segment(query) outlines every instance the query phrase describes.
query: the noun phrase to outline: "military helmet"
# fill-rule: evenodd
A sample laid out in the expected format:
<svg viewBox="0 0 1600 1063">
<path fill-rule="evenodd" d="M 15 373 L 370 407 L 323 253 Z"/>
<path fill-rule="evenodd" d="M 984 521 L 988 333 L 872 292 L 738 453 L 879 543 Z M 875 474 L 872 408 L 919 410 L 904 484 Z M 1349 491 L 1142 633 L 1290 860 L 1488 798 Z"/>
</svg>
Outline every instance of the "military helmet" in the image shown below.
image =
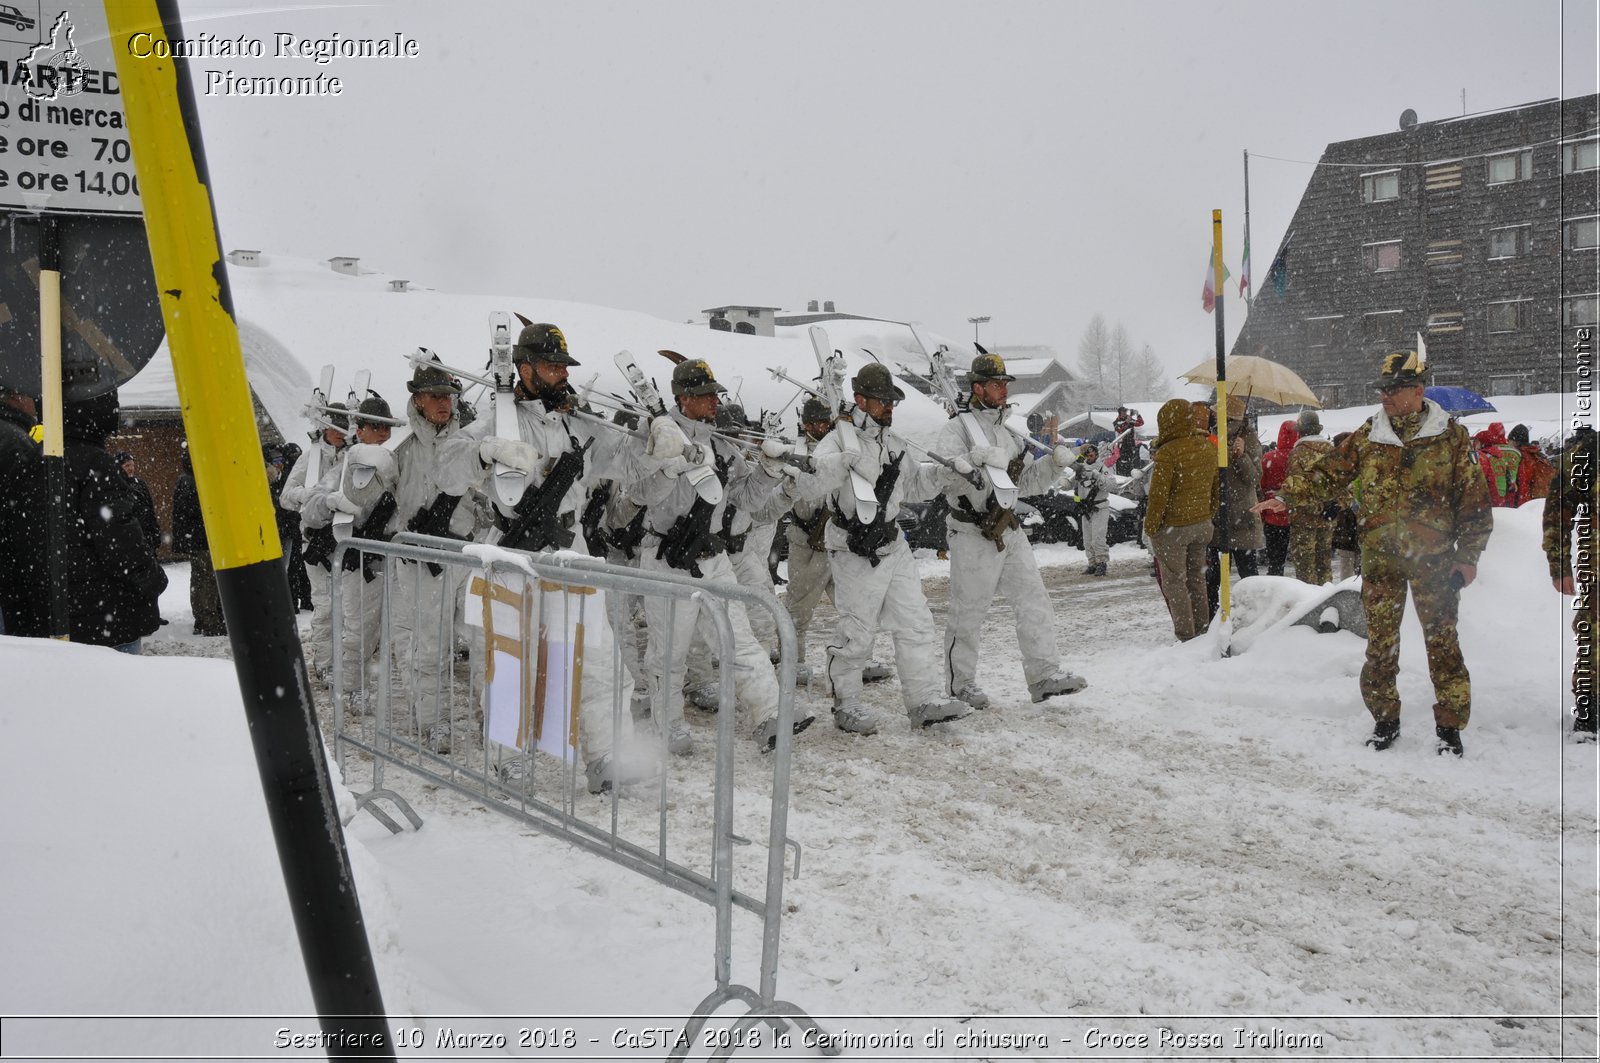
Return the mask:
<svg viewBox="0 0 1600 1063">
<path fill-rule="evenodd" d="M 347 431 L 349 427 L 349 419 L 347 413 L 348 408 L 345 403 L 338 402 L 329 403 L 326 415 L 327 422 L 337 430 L 341 432 Z"/>
<path fill-rule="evenodd" d="M 674 396 L 699 396 L 718 393 L 723 391 L 722 387 L 717 383 L 710 367 L 703 359 L 694 359 L 678 363 L 674 368 L 670 387 Z"/>
<path fill-rule="evenodd" d="M 889 370 L 881 364 L 873 362 L 866 365 L 852 378 L 851 386 L 854 393 L 886 402 L 897 402 L 905 399 L 905 393 L 893 383 L 893 378 Z"/>
<path fill-rule="evenodd" d="M 1372 382 L 1373 387 L 1380 390 L 1424 385 L 1427 381 L 1429 369 L 1421 355 L 1416 350 L 1404 350 L 1385 355 L 1381 361 L 1379 375 Z"/>
<path fill-rule="evenodd" d="M 460 384 L 441 364 L 436 354 L 425 348 L 418 348 L 418 353 L 428 356 L 428 363 L 417 365 L 407 387 L 412 394 L 438 394 L 459 395 L 461 390 Z"/>
<path fill-rule="evenodd" d="M 802 405 L 800 413 L 800 421 L 804 423 L 833 421 L 833 414 L 826 402 L 819 397 L 813 396 L 807 398 Z"/>
<path fill-rule="evenodd" d="M 563 333 L 556 325 L 545 323 L 534 323 L 523 328 L 513 349 L 513 359 L 514 363 L 543 361 L 570 366 L 581 364 L 571 356 Z"/>
<path fill-rule="evenodd" d="M 364 424 L 373 425 L 386 425 L 394 419 L 388 402 L 378 395 L 374 394 L 362 400 L 353 415 L 353 420 L 358 427 Z"/>
<path fill-rule="evenodd" d="M 1007 373 L 1004 361 L 998 354 L 983 352 L 973 359 L 970 371 L 970 381 L 973 383 L 991 381 L 1014 381 L 1015 377 Z"/>
</svg>

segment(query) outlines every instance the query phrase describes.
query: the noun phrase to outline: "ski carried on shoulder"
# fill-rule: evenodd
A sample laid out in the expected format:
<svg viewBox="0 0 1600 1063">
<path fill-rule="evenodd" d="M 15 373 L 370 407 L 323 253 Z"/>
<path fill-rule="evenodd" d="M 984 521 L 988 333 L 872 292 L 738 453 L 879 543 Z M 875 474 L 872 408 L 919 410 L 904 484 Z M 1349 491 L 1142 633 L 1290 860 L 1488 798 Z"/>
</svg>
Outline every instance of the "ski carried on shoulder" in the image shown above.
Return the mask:
<svg viewBox="0 0 1600 1063">
<path fill-rule="evenodd" d="M 944 345 L 931 345 L 919 322 L 912 322 L 909 326 L 915 340 L 930 364 L 931 378 L 946 407 L 961 425 L 971 448 L 992 446 L 977 418 L 960 401 L 960 396 L 949 361 L 949 349 Z M 1018 490 L 1007 469 L 1003 466 L 985 465 L 982 470 L 998 504 L 1007 510 L 1015 507 Z"/>
<path fill-rule="evenodd" d="M 853 421 L 846 415 L 851 407 L 845 400 L 843 391 L 847 366 L 841 352 L 833 348 L 825 329 L 813 324 L 808 333 L 820 371 L 818 392 L 837 420 L 834 431 L 841 433 L 842 450 L 855 455 L 861 452 L 861 443 Z M 855 502 L 856 518 L 863 523 L 872 523 L 878 516 L 878 503 L 873 484 L 862 474 L 852 467 L 849 471 L 849 481 Z"/>
<path fill-rule="evenodd" d="M 305 411 L 315 430 L 311 446 L 306 455 L 306 466 L 305 483 L 308 487 L 316 484 L 321 478 L 321 444 L 324 431 L 333 425 L 329 417 L 330 409 L 329 405 L 335 370 L 331 363 L 322 367 L 318 386 L 313 389 L 311 402 Z"/>
<path fill-rule="evenodd" d="M 668 411 L 660 392 L 653 381 L 639 368 L 631 351 L 623 350 L 615 355 L 613 361 L 639 405 L 653 418 L 668 416 Z M 708 444 L 704 463 L 690 467 L 683 474 L 694 488 L 698 496 L 711 505 L 721 503 L 723 496 L 723 485 L 712 463 L 712 455 Z"/>
<path fill-rule="evenodd" d="M 347 404 L 351 421 L 351 442 L 356 428 L 355 416 L 360 404 L 367 396 L 370 386 L 371 371 L 362 369 L 354 375 L 347 398 Z M 352 537 L 354 526 L 354 514 L 337 512 L 333 514 L 332 527 L 336 539 L 343 540 Z M 347 456 L 344 462 L 340 480 L 340 491 L 348 497 L 348 489 L 356 480 L 355 471 Z M 360 487 L 369 481 L 375 470 L 368 466 L 359 466 L 365 473 Z"/>
<path fill-rule="evenodd" d="M 502 310 L 490 313 L 491 349 L 490 369 L 494 384 L 492 434 L 499 438 L 519 441 L 521 437 L 514 392 L 519 377 L 512 358 L 513 343 L 510 315 Z M 503 512 L 509 512 L 519 503 L 527 486 L 528 476 L 497 461 L 493 464 L 491 477 L 496 504 Z"/>
</svg>

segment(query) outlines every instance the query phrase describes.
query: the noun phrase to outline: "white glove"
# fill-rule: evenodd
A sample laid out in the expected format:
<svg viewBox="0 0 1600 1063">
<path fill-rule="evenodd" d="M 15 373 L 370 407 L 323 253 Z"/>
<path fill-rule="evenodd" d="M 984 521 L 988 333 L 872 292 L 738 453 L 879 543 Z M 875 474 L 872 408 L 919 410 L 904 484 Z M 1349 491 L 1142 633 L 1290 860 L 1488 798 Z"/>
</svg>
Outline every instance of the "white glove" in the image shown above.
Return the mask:
<svg viewBox="0 0 1600 1063">
<path fill-rule="evenodd" d="M 350 446 L 346 452 L 346 461 L 353 464 L 369 466 L 374 470 L 375 479 L 382 483 L 386 490 L 391 490 L 398 481 L 398 469 L 392 452 L 381 445 L 356 443 Z"/>
<path fill-rule="evenodd" d="M 670 478 L 676 478 L 682 475 L 689 469 L 695 466 L 680 454 L 665 460 L 660 467 L 660 472 Z"/>
<path fill-rule="evenodd" d="M 663 415 L 652 419 L 645 447 L 646 456 L 659 460 L 666 461 L 680 456 L 688 444 L 687 437 L 671 415 Z"/>
<path fill-rule="evenodd" d="M 1072 465 L 1076 457 L 1076 452 L 1071 448 L 1064 445 L 1057 445 L 1052 452 L 1052 459 L 1059 468 L 1065 469 Z"/>
<path fill-rule="evenodd" d="M 711 464 L 712 458 L 708 445 L 704 445 L 696 443 L 688 443 L 683 447 L 682 456 L 690 466 L 699 466 Z"/>
<path fill-rule="evenodd" d="M 969 461 L 975 466 L 991 466 L 1004 468 L 1009 463 L 1010 455 L 1004 447 L 989 445 L 972 447 L 967 456 Z"/>
<path fill-rule="evenodd" d="M 480 459 L 487 465 L 498 463 L 526 475 L 531 475 L 536 469 L 541 456 L 533 444 L 520 440 L 513 440 L 496 437 L 489 437 L 480 444 Z"/>
<path fill-rule="evenodd" d="M 331 511 L 356 516 L 360 514 L 362 507 L 357 503 L 349 499 L 342 492 L 332 492 L 327 496 L 326 505 Z"/>
<path fill-rule="evenodd" d="M 974 465 L 961 455 L 958 455 L 951 460 L 951 465 L 957 473 L 963 476 L 971 476 L 975 471 Z"/>
<path fill-rule="evenodd" d="M 782 460 L 789 451 L 789 447 L 778 440 L 767 439 L 761 444 L 758 454 L 760 467 L 769 475 L 776 478 L 782 476 L 785 470 L 791 468 Z"/>
</svg>

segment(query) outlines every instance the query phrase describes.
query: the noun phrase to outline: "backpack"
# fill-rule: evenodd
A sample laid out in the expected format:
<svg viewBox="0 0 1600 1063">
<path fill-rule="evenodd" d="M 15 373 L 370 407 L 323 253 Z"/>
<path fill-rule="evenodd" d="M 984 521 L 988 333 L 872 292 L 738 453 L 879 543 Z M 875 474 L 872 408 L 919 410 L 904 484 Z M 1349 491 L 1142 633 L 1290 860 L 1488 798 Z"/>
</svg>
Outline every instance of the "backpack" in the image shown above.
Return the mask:
<svg viewBox="0 0 1600 1063">
<path fill-rule="evenodd" d="M 1515 507 L 1518 503 L 1518 474 L 1522 456 L 1518 449 L 1507 444 L 1484 445 L 1480 450 L 1479 461 L 1486 477 L 1491 497 L 1491 505 L 1498 507 Z"/>
</svg>

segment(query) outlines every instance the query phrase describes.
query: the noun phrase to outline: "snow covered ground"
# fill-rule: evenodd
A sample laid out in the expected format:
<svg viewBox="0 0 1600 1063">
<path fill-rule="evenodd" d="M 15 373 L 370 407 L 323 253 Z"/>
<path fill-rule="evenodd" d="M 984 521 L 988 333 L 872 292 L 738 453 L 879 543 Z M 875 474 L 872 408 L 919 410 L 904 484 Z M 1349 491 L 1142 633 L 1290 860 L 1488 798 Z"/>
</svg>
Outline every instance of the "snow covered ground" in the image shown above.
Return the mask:
<svg viewBox="0 0 1600 1063">
<path fill-rule="evenodd" d="M 1434 756 L 1420 631 L 1409 617 L 1403 648 L 1404 737 L 1383 755 L 1360 746 L 1371 725 L 1356 691 L 1363 644 L 1355 635 L 1268 626 L 1243 654 L 1222 658 L 1217 638 L 1176 646 L 1143 552 L 1115 547 L 1109 580 L 1081 577 L 1082 554 L 1060 545 L 1040 549 L 1065 657 L 1091 686 L 1055 708 L 1028 703 L 1010 622 L 998 607 L 987 623 L 980 678 L 996 705 L 957 724 L 918 734 L 895 724 L 865 739 L 819 724 L 797 739 L 789 833 L 804 847 L 801 876 L 787 883 L 778 989 L 831 1031 L 909 1047 L 846 1050 L 846 1058 L 1001 1059 L 1087 1057 L 1593 1058 L 1596 1050 L 1596 747 L 1564 742 L 1566 614 L 1544 571 L 1536 505 L 1501 511 L 1477 583 L 1463 594 L 1461 634 L 1476 693 L 1463 761 Z M 0 1010 L 5 1020 L 6 1058 L 87 1053 L 203 1058 L 319 1055 L 274 1045 L 317 1029 L 311 1010 L 225 641 L 189 636 L 185 565 L 177 565 L 162 608 L 171 623 L 140 658 L 55 642 L 1 639 L 0 782 L 4 796 Z M 392 835 L 364 814 L 346 832 L 392 1025 L 425 1030 L 426 1046 L 401 1055 L 527 1055 L 550 1059 L 665 1057 L 641 1031 L 680 1022 L 714 985 L 710 908 L 403 774 L 389 778 L 427 819 L 423 830 Z M 672 765 L 674 824 L 706 823 L 708 752 Z M 734 981 L 754 982 L 761 928 L 736 912 Z M 440 1028 L 508 1036 L 505 1052 L 435 1049 Z M 515 1048 L 518 1030 L 575 1030 L 575 1047 Z M 942 626 L 949 565 L 927 557 L 924 583 Z M 799 1040 L 735 1057 L 814 1058 Z M 868 688 L 884 715 L 899 711 L 894 681 Z M 759 783 L 760 757 L 741 748 L 740 779 Z M 1305 593 L 1272 583 L 1240 604 Z M 813 627 L 814 661 L 831 616 Z M 690 718 L 709 740 L 712 718 Z"/>
</svg>

